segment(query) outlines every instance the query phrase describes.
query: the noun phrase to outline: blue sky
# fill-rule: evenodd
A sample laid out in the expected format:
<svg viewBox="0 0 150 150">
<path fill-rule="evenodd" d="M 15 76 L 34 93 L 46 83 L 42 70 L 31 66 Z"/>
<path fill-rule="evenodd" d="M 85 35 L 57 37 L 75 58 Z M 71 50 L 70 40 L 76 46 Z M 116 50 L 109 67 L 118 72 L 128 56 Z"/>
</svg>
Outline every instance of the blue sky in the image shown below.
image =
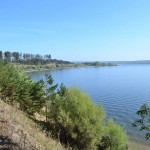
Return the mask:
<svg viewBox="0 0 150 150">
<path fill-rule="evenodd" d="M 74 61 L 80 61 L 84 60 L 89 61 L 102 60 L 146 60 L 150 59 L 150 0 L 0 0 L 0 49 L 4 51 L 8 50 L 13 51 L 18 51 L 20 52 L 45 54 L 50 53 L 53 58 Z"/>
</svg>

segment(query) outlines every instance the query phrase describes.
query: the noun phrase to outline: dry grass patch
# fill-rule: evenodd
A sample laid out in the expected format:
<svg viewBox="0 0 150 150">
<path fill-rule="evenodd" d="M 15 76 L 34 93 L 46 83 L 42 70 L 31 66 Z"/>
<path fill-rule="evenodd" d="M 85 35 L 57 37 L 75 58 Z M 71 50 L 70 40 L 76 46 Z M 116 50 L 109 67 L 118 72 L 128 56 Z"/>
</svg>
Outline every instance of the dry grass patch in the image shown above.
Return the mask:
<svg viewBox="0 0 150 150">
<path fill-rule="evenodd" d="M 65 148 L 57 141 L 51 138 L 50 133 L 48 137 L 47 137 L 45 132 L 41 130 L 40 126 L 37 125 L 37 124 L 27 117 L 25 113 L 21 111 L 16 108 L 12 107 L 0 100 L 0 112 L 1 110 L 0 117 L 1 121 L 7 122 L 8 127 L 7 130 L 8 130 L 7 133 L 10 133 L 11 137 L 10 138 L 16 143 L 20 146 L 22 146 L 22 149 L 30 149 L 31 147 L 31 145 L 34 149 L 41 150 L 64 150 Z M 1 136 L 2 134 L 2 133 L 0 134 Z"/>
</svg>

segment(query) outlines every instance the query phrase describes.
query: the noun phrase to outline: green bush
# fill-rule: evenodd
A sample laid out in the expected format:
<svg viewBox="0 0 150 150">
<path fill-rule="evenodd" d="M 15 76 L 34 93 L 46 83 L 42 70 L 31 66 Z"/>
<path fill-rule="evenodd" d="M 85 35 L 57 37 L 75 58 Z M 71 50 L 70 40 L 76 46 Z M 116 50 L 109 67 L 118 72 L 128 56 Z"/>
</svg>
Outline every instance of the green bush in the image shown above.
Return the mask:
<svg viewBox="0 0 150 150">
<path fill-rule="evenodd" d="M 79 149 L 89 149 L 96 148 L 97 144 L 97 139 L 101 137 L 102 137 L 102 133 L 103 121 L 105 116 L 105 112 L 104 111 L 100 106 L 93 104 L 89 97 L 84 94 L 80 90 L 74 89 L 69 89 L 65 94 L 63 97 L 58 95 L 57 94 L 55 100 L 52 101 L 49 110 L 50 110 L 49 114 L 51 125 L 53 122 L 53 125 L 55 133 L 59 133 L 59 137 L 61 141 L 71 144 L 71 146 L 75 147 Z"/>
<path fill-rule="evenodd" d="M 75 149 L 84 149 L 89 150 L 94 149 L 105 150 L 103 149 L 116 150 L 124 150 L 126 147 L 127 141 L 127 137 L 124 131 L 120 126 L 116 124 L 111 120 L 110 120 L 107 125 L 104 121 L 105 117 L 105 113 L 102 107 L 97 105 L 93 103 L 89 97 L 79 90 L 74 88 L 72 88 L 67 91 L 63 96 L 57 95 L 56 96 L 55 100 L 52 100 L 50 105 L 49 112 L 50 122 L 52 127 L 53 133 L 54 134 L 60 138 L 61 142 L 66 143 L 64 144 L 69 144 Z"/>
<path fill-rule="evenodd" d="M 117 125 L 112 119 L 110 120 L 109 120 L 106 127 L 105 128 L 105 135 L 103 136 L 101 141 L 100 142 L 99 146 L 99 150 L 125 150 L 127 149 L 127 144 L 128 138 L 126 133 L 123 128 L 119 125 Z"/>
</svg>

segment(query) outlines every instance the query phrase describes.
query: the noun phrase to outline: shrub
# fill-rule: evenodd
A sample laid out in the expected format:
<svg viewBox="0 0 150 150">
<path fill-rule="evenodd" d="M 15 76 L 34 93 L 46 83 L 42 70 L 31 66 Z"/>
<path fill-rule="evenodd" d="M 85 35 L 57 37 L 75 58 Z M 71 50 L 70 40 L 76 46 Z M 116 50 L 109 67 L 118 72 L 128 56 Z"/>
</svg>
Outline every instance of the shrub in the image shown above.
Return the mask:
<svg viewBox="0 0 150 150">
<path fill-rule="evenodd" d="M 101 142 L 100 140 L 99 150 L 123 150 L 127 149 L 127 143 L 128 139 L 126 134 L 123 128 L 119 125 L 117 125 L 112 119 L 110 120 L 109 120 L 106 127 L 105 128 L 105 136 L 103 136 Z"/>
<path fill-rule="evenodd" d="M 101 106 L 96 105 L 91 101 L 89 97 L 79 90 L 72 88 L 67 91 L 63 97 L 57 95 L 55 99 L 51 102 L 49 116 L 50 114 L 50 121 L 53 126 L 56 136 L 58 132 L 59 133 L 59 137 L 61 141 L 67 144 L 69 143 L 73 147 L 75 147 L 79 149 L 89 149 L 96 148 L 98 138 L 102 137 L 103 119 L 104 121 L 105 113 Z"/>
<path fill-rule="evenodd" d="M 89 150 L 93 149 L 106 150 L 125 150 L 126 148 L 127 140 L 127 136 L 125 132 L 122 127 L 113 122 L 113 120 L 108 121 L 108 123 L 104 122 L 105 117 L 105 113 L 102 107 L 95 104 L 94 104 L 88 96 L 79 90 L 74 88 L 72 88 L 68 90 L 63 95 L 57 94 L 55 98 L 49 102 L 49 121 L 52 133 L 56 136 L 55 137 L 59 138 L 61 142 L 66 144 L 67 146 L 68 144 L 75 149 L 84 149 Z"/>
</svg>

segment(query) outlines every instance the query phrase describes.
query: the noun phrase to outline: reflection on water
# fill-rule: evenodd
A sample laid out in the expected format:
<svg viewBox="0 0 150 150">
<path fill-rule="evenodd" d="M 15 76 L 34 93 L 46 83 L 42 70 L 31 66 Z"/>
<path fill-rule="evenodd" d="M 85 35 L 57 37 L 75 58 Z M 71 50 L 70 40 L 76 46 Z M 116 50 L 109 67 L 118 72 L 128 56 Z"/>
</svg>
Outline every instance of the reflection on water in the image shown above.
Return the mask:
<svg viewBox="0 0 150 150">
<path fill-rule="evenodd" d="M 62 82 L 68 87 L 74 86 L 79 88 L 89 94 L 94 102 L 98 104 L 102 104 L 105 109 L 107 113 L 107 118 L 113 118 L 117 122 L 126 128 L 127 131 L 130 138 L 135 141 L 143 142 L 150 145 L 150 142 L 146 142 L 144 132 L 139 131 L 135 128 L 132 127 L 132 124 L 136 118 L 136 112 L 143 103 L 150 103 L 150 65 L 133 65 L 131 66 L 120 66 L 114 67 L 92 68 L 79 68 L 59 70 L 49 71 L 38 72 L 28 73 L 32 78 L 37 81 L 44 78 L 45 73 L 52 74 L 55 82 L 61 84 Z"/>
</svg>

